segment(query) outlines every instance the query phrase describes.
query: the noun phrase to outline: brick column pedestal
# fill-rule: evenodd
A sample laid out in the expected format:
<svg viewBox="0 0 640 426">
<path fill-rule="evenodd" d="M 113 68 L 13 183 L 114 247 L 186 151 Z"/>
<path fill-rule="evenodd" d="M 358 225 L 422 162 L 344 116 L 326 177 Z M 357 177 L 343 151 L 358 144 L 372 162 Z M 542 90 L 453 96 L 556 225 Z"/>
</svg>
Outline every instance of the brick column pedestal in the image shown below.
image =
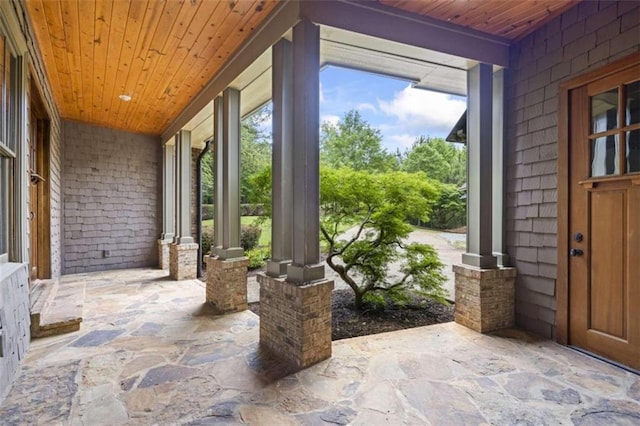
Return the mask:
<svg viewBox="0 0 640 426">
<path fill-rule="evenodd" d="M 158 260 L 159 268 L 167 271 L 170 267 L 170 251 L 169 247 L 171 243 L 171 240 L 157 239 L 158 249 Z"/>
<path fill-rule="evenodd" d="M 249 261 L 247 257 L 242 257 L 224 260 L 220 260 L 217 256 L 206 256 L 206 302 L 212 305 L 217 313 L 225 313 L 242 311 L 248 309 L 247 300 L 247 269 Z"/>
<path fill-rule="evenodd" d="M 171 243 L 169 246 L 169 253 L 170 263 L 169 267 L 170 277 L 175 280 L 197 279 L 197 258 L 198 244 L 194 243 L 185 243 L 179 244 Z"/>
<path fill-rule="evenodd" d="M 454 265 L 453 270 L 455 274 L 455 321 L 460 324 L 482 333 L 514 326 L 515 286 L 516 268 L 480 269 L 463 265 Z"/>
<path fill-rule="evenodd" d="M 278 354 L 291 361 L 300 368 L 305 368 L 326 359 L 330 358 L 332 353 L 331 338 L 331 294 L 335 283 L 331 280 L 323 280 L 300 286 L 290 283 L 281 278 L 275 278 L 259 273 L 257 278 L 260 284 L 260 344 L 273 352 Z"/>
</svg>

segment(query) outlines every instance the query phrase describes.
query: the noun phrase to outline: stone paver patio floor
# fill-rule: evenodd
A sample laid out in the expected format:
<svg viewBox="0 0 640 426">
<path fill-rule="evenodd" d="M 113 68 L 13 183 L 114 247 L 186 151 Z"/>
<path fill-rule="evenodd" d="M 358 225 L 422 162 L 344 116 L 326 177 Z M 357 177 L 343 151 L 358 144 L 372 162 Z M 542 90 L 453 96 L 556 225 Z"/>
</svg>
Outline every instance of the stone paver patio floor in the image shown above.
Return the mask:
<svg viewBox="0 0 640 426">
<path fill-rule="evenodd" d="M 640 424 L 640 377 L 551 342 L 537 340 L 520 332 L 503 333 L 503 337 L 478 334 L 452 323 L 333 342 L 333 358 L 297 373 L 258 350 L 259 318 L 249 311 L 225 316 L 211 316 L 204 305 L 204 286 L 198 281 L 170 281 L 162 270 L 126 270 L 66 276 L 64 280 L 87 280 L 85 316 L 80 332 L 33 341 L 21 373 L 6 399 L 0 404 L 0 424 L 194 424 L 253 424 L 276 425 L 299 424 L 431 424 L 435 425 L 490 424 Z"/>
</svg>

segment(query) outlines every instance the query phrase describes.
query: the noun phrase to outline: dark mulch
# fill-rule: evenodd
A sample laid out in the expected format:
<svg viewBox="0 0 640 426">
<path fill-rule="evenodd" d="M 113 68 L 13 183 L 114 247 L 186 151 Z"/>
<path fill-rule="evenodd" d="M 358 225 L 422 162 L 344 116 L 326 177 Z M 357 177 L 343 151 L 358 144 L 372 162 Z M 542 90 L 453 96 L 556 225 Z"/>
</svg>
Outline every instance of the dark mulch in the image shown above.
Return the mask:
<svg viewBox="0 0 640 426">
<path fill-rule="evenodd" d="M 332 340 L 336 340 L 422 326 L 453 321 L 453 305 L 448 306 L 420 297 L 414 297 L 409 305 L 401 306 L 390 303 L 383 309 L 377 309 L 370 307 L 365 307 L 360 313 L 354 309 L 354 296 L 352 290 L 335 290 L 332 296 Z M 259 316 L 259 303 L 253 303 L 248 307 Z"/>
</svg>

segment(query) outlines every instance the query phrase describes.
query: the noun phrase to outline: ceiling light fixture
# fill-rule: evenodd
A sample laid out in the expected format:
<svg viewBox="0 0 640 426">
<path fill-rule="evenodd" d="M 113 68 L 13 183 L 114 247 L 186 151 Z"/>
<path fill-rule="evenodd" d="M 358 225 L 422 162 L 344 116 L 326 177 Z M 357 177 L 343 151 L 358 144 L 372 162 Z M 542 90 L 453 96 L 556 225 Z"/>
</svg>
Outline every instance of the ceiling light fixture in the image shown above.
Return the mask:
<svg viewBox="0 0 640 426">
<path fill-rule="evenodd" d="M 131 100 L 131 96 L 130 95 L 122 94 L 120 96 L 119 94 L 119 99 L 123 101 L 128 102 Z"/>
</svg>

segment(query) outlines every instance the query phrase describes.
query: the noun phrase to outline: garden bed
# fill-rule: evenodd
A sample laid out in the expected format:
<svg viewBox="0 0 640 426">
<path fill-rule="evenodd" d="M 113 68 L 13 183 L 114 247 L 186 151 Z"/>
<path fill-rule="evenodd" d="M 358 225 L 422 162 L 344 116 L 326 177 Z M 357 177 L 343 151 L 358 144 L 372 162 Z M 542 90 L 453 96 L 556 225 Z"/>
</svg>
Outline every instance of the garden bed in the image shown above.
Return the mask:
<svg viewBox="0 0 640 426">
<path fill-rule="evenodd" d="M 337 340 L 392 331 L 453 321 L 453 305 L 448 306 L 420 297 L 414 297 L 408 306 L 399 306 L 391 302 L 383 309 L 378 309 L 371 307 L 365 307 L 360 313 L 354 309 L 354 293 L 350 290 L 335 290 L 332 295 L 332 340 Z M 259 303 L 252 303 L 248 307 L 259 316 Z"/>
</svg>

